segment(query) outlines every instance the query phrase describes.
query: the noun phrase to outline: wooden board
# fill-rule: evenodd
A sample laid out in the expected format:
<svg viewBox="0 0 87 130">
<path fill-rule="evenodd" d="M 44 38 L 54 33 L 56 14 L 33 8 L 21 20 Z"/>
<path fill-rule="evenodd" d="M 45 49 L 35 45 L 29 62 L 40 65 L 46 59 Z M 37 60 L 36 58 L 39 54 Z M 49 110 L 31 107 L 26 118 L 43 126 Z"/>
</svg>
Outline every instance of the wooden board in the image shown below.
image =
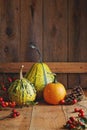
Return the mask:
<svg viewBox="0 0 87 130">
<path fill-rule="evenodd" d="M 17 62 L 19 59 L 19 49 L 20 39 L 20 35 L 19 30 L 20 32 L 19 15 L 19 0 L 5 0 L 7 1 L 0 0 L 0 62 L 9 62 L 7 61 L 12 62 L 10 61 L 15 62 Z"/>
<path fill-rule="evenodd" d="M 29 130 L 50 130 L 61 129 L 65 122 L 64 114 L 61 108 L 61 106 L 44 105 L 40 105 L 42 106 L 37 106 L 33 107 L 33 110 L 31 123 L 30 128 Z M 59 117 L 61 117 L 61 120 L 59 120 Z"/>
<path fill-rule="evenodd" d="M 42 54 L 42 0 L 26 0 L 26 2 L 22 0 L 21 2 L 20 0 L 21 4 L 21 15 L 20 13 L 21 21 L 21 33 L 20 31 L 21 35 L 21 37 L 20 41 L 21 39 L 20 52 L 20 61 L 38 61 L 39 59 L 37 52 L 29 47 L 31 42 L 32 42 L 37 45 L 41 52 Z"/>
<path fill-rule="evenodd" d="M 69 39 L 68 52 L 68 56 L 67 54 L 69 62 L 86 62 L 87 60 L 87 26 L 84 24 L 87 23 L 87 0 L 69 0 L 68 3 L 69 1 L 68 5 L 69 3 L 68 7 L 69 6 L 68 12 L 69 22 L 68 26 L 69 30 L 69 34 L 68 34 Z M 79 75 L 74 74 L 76 75 L 69 74 L 68 77 L 68 83 L 70 87 L 72 87 L 76 84 L 78 84 L 78 81 L 80 78 L 81 84 L 83 87 L 87 87 L 87 75 L 83 74 Z"/>
<path fill-rule="evenodd" d="M 13 118 L 9 118 L 2 120 L 0 120 L 1 124 L 0 126 L 0 130 L 28 130 L 31 124 L 32 113 L 32 109 L 34 108 L 31 107 L 27 107 L 29 108 L 17 108 L 16 111 L 18 111 L 20 114 L 20 116 L 16 118 L 11 119 Z M 2 117 L 4 117 L 10 114 L 12 110 L 12 108 L 9 108 L 6 110 L 1 111 L 0 115 L 0 119 Z"/>
<path fill-rule="evenodd" d="M 85 62 L 78 62 L 80 63 L 76 62 L 46 62 L 47 66 L 48 65 L 52 72 L 59 74 L 57 73 L 64 73 L 62 74 L 67 73 L 84 73 L 82 74 L 87 73 L 87 63 Z M 4 73 L 2 72 L 7 73 L 19 73 L 20 68 L 23 64 L 24 66 L 23 72 L 28 72 L 29 71 L 31 67 L 35 62 L 21 62 L 17 63 L 0 63 L 0 73 Z"/>
<path fill-rule="evenodd" d="M 61 0 L 54 0 L 56 1 L 50 0 L 44 0 L 43 5 L 44 5 L 43 12 L 43 49 L 44 47 L 43 53 L 43 57 L 45 62 L 50 61 L 50 62 L 67 61 L 67 1 Z M 62 81 L 66 86 L 67 84 L 67 75 L 65 74 L 61 74 L 57 76 L 60 78 L 58 79 L 62 80 Z"/>
</svg>

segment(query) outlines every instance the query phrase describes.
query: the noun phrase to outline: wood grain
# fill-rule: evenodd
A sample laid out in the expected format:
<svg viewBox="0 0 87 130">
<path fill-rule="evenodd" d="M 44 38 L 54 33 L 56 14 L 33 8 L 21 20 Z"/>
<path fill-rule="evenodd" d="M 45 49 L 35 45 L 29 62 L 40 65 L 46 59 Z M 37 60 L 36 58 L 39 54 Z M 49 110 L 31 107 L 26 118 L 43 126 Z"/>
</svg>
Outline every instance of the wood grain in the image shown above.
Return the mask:
<svg viewBox="0 0 87 130">
<path fill-rule="evenodd" d="M 12 118 L 14 119 L 11 118 L 9 118 L 2 120 L 1 121 L 0 130 L 28 130 L 31 124 L 32 113 L 32 109 L 34 108 L 30 107 L 28 108 L 16 108 L 16 112 L 17 110 L 20 114 L 20 116 L 16 118 Z M 12 109 L 8 108 L 7 110 L 1 112 L 0 117 L 0 118 L 3 117 L 4 117 L 10 114 Z"/>
<path fill-rule="evenodd" d="M 21 1 L 21 22 L 20 20 L 21 24 L 21 38 L 20 53 L 20 61 L 38 61 L 39 59 L 37 52 L 29 47 L 31 42 L 32 42 L 37 45 L 41 52 L 42 54 L 42 0 L 26 0 L 26 3 L 25 1 Z"/>
<path fill-rule="evenodd" d="M 85 61 L 84 63 L 82 62 L 77 63 L 79 62 L 46 62 L 47 66 L 48 65 L 52 72 L 57 73 L 87 73 L 87 64 Z M 24 65 L 24 70 L 22 71 L 27 72 L 35 62 L 20 62 L 18 63 L 0 63 L 0 73 L 4 72 L 7 73 L 18 73 L 20 69 L 21 66 Z"/>
<path fill-rule="evenodd" d="M 9 62 L 7 61 L 12 62 L 10 61 L 15 62 L 17 62 L 19 59 L 19 50 L 20 38 L 19 27 L 20 29 L 19 22 L 19 0 L 7 0 L 5 1 L 1 0 L 0 3 L 0 62 Z"/>
<path fill-rule="evenodd" d="M 61 106 L 44 105 L 39 105 L 41 106 L 34 106 L 33 109 L 32 118 L 30 128 L 30 130 L 51 130 L 51 129 L 53 130 L 58 129 L 62 129 L 62 127 L 65 123 L 65 120 L 63 111 L 61 110 Z M 59 117 L 61 117 L 61 120 L 59 120 Z"/>
<path fill-rule="evenodd" d="M 44 56 L 44 61 L 48 61 L 49 62 L 54 61 L 52 62 L 59 61 L 67 61 L 67 2 L 63 0 L 54 0 L 56 1 L 50 0 L 45 0 L 43 4 L 44 4 L 44 9 L 43 11 L 44 15 L 43 14 L 44 20 L 43 18 L 44 28 L 43 33 L 44 41 L 43 45 L 44 49 L 43 58 Z"/>
<path fill-rule="evenodd" d="M 67 61 L 67 0 L 66 1 L 62 0 L 44 0 L 43 5 L 44 5 L 43 12 L 43 49 L 44 47 L 43 53 L 43 57 L 45 62 L 54 62 Z M 66 86 L 67 84 L 67 75 L 65 74 L 61 74 L 57 76 L 60 78 L 58 79 L 62 80 L 62 81 Z"/>
<path fill-rule="evenodd" d="M 85 26 L 85 23 L 87 23 L 87 0 L 82 0 L 84 1 L 79 0 L 75 1 L 76 0 L 70 0 L 69 3 L 69 9 L 68 13 L 69 19 L 69 42 L 68 49 L 69 47 L 68 51 L 69 50 L 67 57 L 68 56 L 69 63 L 70 62 L 86 62 L 87 60 L 87 26 Z M 69 76 L 68 74 L 68 80 L 69 86 L 72 86 L 73 88 L 73 85 L 78 83 L 79 77 L 80 79 L 80 84 L 85 87 L 87 87 L 87 75 L 83 74 L 78 76 L 79 75 L 74 75 L 70 74 Z"/>
</svg>

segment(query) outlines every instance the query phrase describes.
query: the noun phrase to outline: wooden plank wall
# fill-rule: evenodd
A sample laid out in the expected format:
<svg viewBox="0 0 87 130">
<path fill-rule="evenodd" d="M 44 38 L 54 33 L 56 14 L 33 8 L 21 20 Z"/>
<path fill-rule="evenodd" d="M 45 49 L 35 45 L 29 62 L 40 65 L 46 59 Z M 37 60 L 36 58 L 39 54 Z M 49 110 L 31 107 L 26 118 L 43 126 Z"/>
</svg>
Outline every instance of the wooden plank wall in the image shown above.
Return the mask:
<svg viewBox="0 0 87 130">
<path fill-rule="evenodd" d="M 35 62 L 38 60 L 38 56 L 35 51 L 29 48 L 30 41 L 31 42 L 35 42 L 37 46 L 38 45 L 42 55 L 44 63 L 45 62 L 87 62 L 87 9 L 87 0 L 5 0 L 0 0 L 0 63 L 13 62 Z M 58 73 L 58 80 L 63 83 L 66 87 L 70 88 L 77 84 L 78 84 L 80 78 L 82 87 L 87 87 L 87 75 L 85 74 L 64 74 L 60 73 L 59 75 Z"/>
<path fill-rule="evenodd" d="M 69 10 L 68 14 L 69 20 L 68 27 L 69 27 L 68 31 L 69 29 L 68 38 L 69 36 L 68 41 L 69 39 L 68 44 L 68 61 L 81 62 L 79 61 L 83 62 L 87 62 L 87 24 L 86 26 L 87 18 L 87 1 L 85 0 L 69 0 L 68 6 Z M 70 74 L 72 75 L 69 75 L 68 80 L 69 86 L 74 86 L 72 85 L 77 83 L 79 79 L 77 78 L 79 77 L 81 81 L 81 85 L 85 87 L 87 87 L 87 75 L 83 74 L 82 74 L 78 76 L 78 74 L 74 75 Z"/>
</svg>

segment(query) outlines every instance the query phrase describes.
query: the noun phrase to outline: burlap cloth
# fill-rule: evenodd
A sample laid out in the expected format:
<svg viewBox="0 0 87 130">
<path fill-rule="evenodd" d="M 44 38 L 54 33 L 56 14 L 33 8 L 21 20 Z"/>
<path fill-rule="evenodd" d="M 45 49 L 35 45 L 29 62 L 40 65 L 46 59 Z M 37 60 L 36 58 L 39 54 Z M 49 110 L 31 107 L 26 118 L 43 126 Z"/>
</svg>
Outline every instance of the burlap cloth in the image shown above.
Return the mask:
<svg viewBox="0 0 87 130">
<path fill-rule="evenodd" d="M 75 116 L 75 117 L 78 116 L 78 112 L 74 112 L 75 107 L 76 108 L 83 109 L 85 113 L 86 117 L 87 115 L 87 97 L 84 96 L 82 100 L 77 103 L 73 105 L 63 105 L 62 108 L 64 112 L 66 121 L 70 118 L 68 117 Z"/>
</svg>

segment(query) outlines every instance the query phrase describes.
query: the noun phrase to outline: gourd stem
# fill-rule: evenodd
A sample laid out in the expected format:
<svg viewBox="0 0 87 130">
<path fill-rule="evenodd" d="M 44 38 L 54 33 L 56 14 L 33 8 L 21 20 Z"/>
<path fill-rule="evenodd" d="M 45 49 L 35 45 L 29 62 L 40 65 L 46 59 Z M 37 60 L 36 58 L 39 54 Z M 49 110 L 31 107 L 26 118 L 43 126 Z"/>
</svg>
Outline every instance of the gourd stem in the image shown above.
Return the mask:
<svg viewBox="0 0 87 130">
<path fill-rule="evenodd" d="M 48 73 L 54 75 L 54 79 L 53 83 L 57 83 L 58 81 L 57 82 L 57 77 L 56 73 Z"/>
<path fill-rule="evenodd" d="M 23 79 L 23 72 L 22 71 L 24 67 L 24 65 L 22 65 L 20 69 L 20 80 Z"/>
<path fill-rule="evenodd" d="M 39 61 L 42 62 L 42 57 L 40 52 L 38 48 L 36 48 L 37 53 L 38 51 L 39 57 Z"/>
<path fill-rule="evenodd" d="M 42 62 L 42 58 L 41 53 L 37 46 L 32 42 L 31 41 L 30 46 L 32 49 L 36 49 L 37 53 L 38 51 L 39 57 L 39 62 Z"/>
<path fill-rule="evenodd" d="M 55 83 L 59 82 L 57 80 L 57 75 L 54 73 L 53 72 L 54 78 L 54 83 Z"/>
</svg>

